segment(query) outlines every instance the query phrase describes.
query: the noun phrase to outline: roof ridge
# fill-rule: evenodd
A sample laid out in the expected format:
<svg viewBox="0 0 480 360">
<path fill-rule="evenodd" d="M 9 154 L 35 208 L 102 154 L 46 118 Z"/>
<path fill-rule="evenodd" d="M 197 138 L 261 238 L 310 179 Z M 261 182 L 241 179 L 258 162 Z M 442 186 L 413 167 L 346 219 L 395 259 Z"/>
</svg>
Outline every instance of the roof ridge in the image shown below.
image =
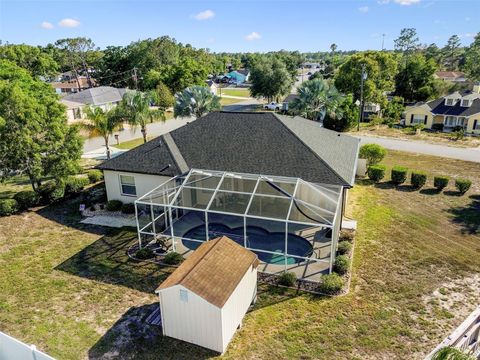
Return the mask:
<svg viewBox="0 0 480 360">
<path fill-rule="evenodd" d="M 275 119 L 293 135 L 317 158 L 342 181 L 349 186 L 351 186 L 350 183 L 341 176 L 323 159 L 309 146 L 286 125 L 283 122 L 277 115 L 276 113 L 271 113 Z"/>
</svg>

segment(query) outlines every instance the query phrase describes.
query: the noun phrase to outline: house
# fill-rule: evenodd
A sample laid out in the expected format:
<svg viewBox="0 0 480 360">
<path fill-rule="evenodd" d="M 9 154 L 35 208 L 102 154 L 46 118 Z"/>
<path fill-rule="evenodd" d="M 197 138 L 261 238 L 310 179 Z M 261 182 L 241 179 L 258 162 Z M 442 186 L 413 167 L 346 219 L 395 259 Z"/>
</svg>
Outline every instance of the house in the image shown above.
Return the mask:
<svg viewBox="0 0 480 360">
<path fill-rule="evenodd" d="M 405 113 L 405 125 L 410 126 L 417 124 L 422 124 L 428 129 L 441 130 L 445 132 L 449 132 L 458 129 L 462 129 L 469 134 L 480 134 L 480 84 L 475 84 L 472 90 L 460 92 L 458 91 L 441 98 L 425 103 L 420 103 L 408 108 Z"/>
<path fill-rule="evenodd" d="M 78 82 L 76 78 L 67 80 L 57 81 L 50 83 L 59 95 L 66 95 L 74 93 L 85 90 L 91 87 L 88 81 L 88 78 L 84 76 L 78 76 Z M 93 79 L 89 79 L 93 86 L 95 83 Z"/>
<path fill-rule="evenodd" d="M 289 104 L 295 100 L 299 96 L 296 94 L 288 94 L 290 95 L 286 96 L 282 103 L 282 111 L 286 113 L 289 109 Z"/>
<path fill-rule="evenodd" d="M 213 95 L 217 95 L 218 86 L 216 84 L 213 80 L 207 80 L 206 82 L 207 86 L 210 90 L 210 91 Z"/>
<path fill-rule="evenodd" d="M 452 82 L 466 82 L 467 80 L 465 73 L 458 71 L 438 71 L 434 73 L 434 78 Z"/>
<path fill-rule="evenodd" d="M 60 102 L 64 104 L 67 108 L 67 113 L 68 123 L 74 123 L 83 119 L 82 109 L 86 106 L 91 105 L 100 107 L 105 110 L 110 109 L 121 101 L 123 96 L 128 89 L 124 88 L 116 88 L 108 86 L 97 87 L 91 88 L 78 92 L 67 95 L 60 99 Z"/>
<path fill-rule="evenodd" d="M 258 260 L 256 255 L 228 238 L 224 236 L 201 244 L 156 290 L 159 297 L 161 322 L 163 335 L 189 342 L 221 353 L 225 351 L 237 328 L 241 326 L 242 320 L 249 307 L 256 300 L 257 282 L 257 272 Z"/>
<path fill-rule="evenodd" d="M 371 117 L 379 114 L 381 109 L 380 105 L 378 103 L 366 102 L 364 105 L 363 116 L 363 120 L 365 121 L 369 121 Z"/>
<path fill-rule="evenodd" d="M 231 71 L 224 77 L 228 78 L 229 82 L 234 83 L 240 84 L 244 83 L 248 81 L 250 76 L 250 72 L 247 70 L 234 70 L 236 71 Z"/>
<path fill-rule="evenodd" d="M 318 281 L 318 276 L 332 271 L 335 252 L 349 189 L 354 185 L 359 147 L 359 139 L 320 127 L 319 123 L 298 117 L 290 117 L 272 113 L 246 112 L 213 112 L 103 163 L 96 168 L 103 170 L 108 199 L 130 203 L 135 202 L 140 246 L 156 246 L 161 242 L 168 250 L 187 254 L 208 239 L 224 235 L 256 253 L 262 263 L 262 272 L 280 272 L 291 269 L 300 277 Z"/>
</svg>

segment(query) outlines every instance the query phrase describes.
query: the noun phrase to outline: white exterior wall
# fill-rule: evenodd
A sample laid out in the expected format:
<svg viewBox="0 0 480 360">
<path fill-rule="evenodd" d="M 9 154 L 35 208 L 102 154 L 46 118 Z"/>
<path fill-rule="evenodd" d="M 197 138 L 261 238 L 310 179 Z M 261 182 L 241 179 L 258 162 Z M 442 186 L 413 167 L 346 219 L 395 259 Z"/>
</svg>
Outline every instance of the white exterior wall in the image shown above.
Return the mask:
<svg viewBox="0 0 480 360">
<path fill-rule="evenodd" d="M 156 187 L 169 180 L 172 177 L 164 176 L 152 175 L 133 173 L 116 171 L 104 170 L 104 177 L 108 200 L 119 200 L 125 203 L 132 203 L 139 198 Z M 133 176 L 135 180 L 136 192 L 137 192 L 136 196 L 122 195 L 121 190 L 120 175 Z"/>
<path fill-rule="evenodd" d="M 165 335 L 223 353 L 222 332 L 221 309 L 211 304 L 191 291 L 180 285 L 161 290 L 159 294 L 163 333 Z M 180 301 L 180 289 L 188 291 L 188 302 Z"/>
<path fill-rule="evenodd" d="M 235 332 L 242 322 L 242 320 L 253 300 L 254 294 L 256 293 L 257 281 L 257 269 L 252 266 L 247 271 L 235 290 L 234 291 L 231 296 L 224 305 L 221 311 L 222 315 L 222 338 L 223 344 L 222 353 L 225 351 Z"/>
</svg>

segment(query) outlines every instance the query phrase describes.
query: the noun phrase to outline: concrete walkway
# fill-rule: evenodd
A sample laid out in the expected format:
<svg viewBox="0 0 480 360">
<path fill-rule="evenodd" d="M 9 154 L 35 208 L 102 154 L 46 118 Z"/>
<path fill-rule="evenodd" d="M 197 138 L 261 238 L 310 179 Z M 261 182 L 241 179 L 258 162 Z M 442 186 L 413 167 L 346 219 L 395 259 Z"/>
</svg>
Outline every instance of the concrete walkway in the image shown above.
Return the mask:
<svg viewBox="0 0 480 360">
<path fill-rule="evenodd" d="M 480 148 L 464 148 L 452 147 L 444 145 L 431 144 L 423 141 L 411 140 L 403 140 L 381 137 L 376 137 L 360 136 L 353 134 L 351 135 L 361 139 L 361 144 L 372 143 L 376 143 L 388 149 L 436 156 L 449 158 L 480 163 Z"/>
</svg>

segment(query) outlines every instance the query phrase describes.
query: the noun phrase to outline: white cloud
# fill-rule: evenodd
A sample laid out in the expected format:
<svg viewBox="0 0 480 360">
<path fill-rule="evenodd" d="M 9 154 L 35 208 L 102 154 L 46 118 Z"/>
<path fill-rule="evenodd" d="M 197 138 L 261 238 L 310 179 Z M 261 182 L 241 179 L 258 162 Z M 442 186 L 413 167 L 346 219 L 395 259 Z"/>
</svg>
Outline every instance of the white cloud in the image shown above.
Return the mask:
<svg viewBox="0 0 480 360">
<path fill-rule="evenodd" d="M 395 3 L 405 6 L 407 6 L 418 3 L 422 0 L 394 0 Z"/>
<path fill-rule="evenodd" d="M 215 13 L 211 10 L 207 10 L 203 11 L 198 13 L 199 14 L 193 15 L 193 18 L 200 21 L 210 19 L 214 17 L 215 15 Z"/>
<path fill-rule="evenodd" d="M 245 40 L 250 41 L 257 40 L 261 38 L 261 35 L 259 33 L 255 32 L 251 32 L 251 33 L 245 36 Z"/>
<path fill-rule="evenodd" d="M 80 25 L 80 21 L 70 18 L 67 18 L 60 20 L 61 21 L 57 24 L 61 27 L 65 27 L 72 28 L 78 27 Z"/>
<path fill-rule="evenodd" d="M 474 33 L 465 33 L 458 36 L 461 38 L 471 38 L 475 37 L 476 34 Z"/>
<path fill-rule="evenodd" d="M 379 0 L 376 2 L 380 5 L 384 5 L 390 3 L 390 0 Z"/>
<path fill-rule="evenodd" d="M 363 7 L 359 7 L 358 10 L 359 12 L 363 13 L 367 13 L 369 11 L 369 7 L 367 6 L 361 6 Z"/>
<path fill-rule="evenodd" d="M 41 28 L 46 29 L 50 29 L 54 28 L 54 25 L 52 23 L 45 21 L 40 24 L 40 25 Z"/>
</svg>

